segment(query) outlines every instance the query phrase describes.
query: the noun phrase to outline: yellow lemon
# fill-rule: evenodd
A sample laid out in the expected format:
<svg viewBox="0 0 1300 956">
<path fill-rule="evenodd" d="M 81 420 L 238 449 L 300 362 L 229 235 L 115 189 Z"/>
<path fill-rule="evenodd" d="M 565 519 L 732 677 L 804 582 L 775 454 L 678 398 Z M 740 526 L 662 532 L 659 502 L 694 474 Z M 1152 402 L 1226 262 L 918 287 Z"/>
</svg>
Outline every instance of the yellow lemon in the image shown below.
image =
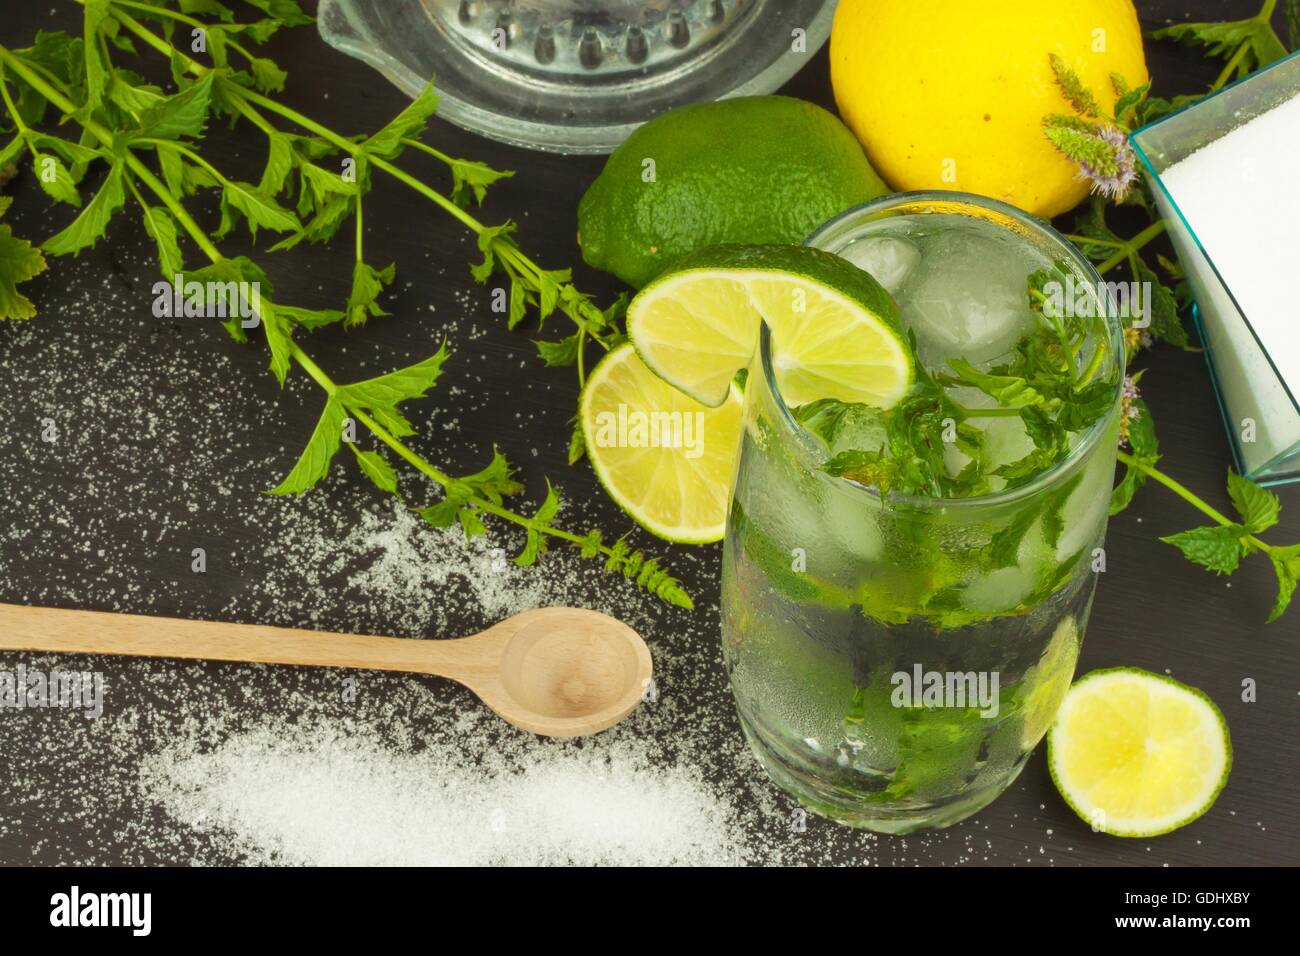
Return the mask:
<svg viewBox="0 0 1300 956">
<path fill-rule="evenodd" d="M 996 4 L 963 0 L 842 0 L 835 16 L 830 49 L 833 87 L 841 116 L 863 144 L 875 169 L 897 190 L 944 189 L 967 191 L 1006 201 L 1039 216 L 1050 217 L 1070 210 L 1086 196 L 1089 186 L 1077 177 L 1077 167 L 1047 140 L 1040 125 L 1047 114 L 1073 112 L 1055 81 L 1050 56 L 1059 53 L 1108 112 L 1116 98 L 1111 74 L 1118 74 L 1133 88 L 1149 81 L 1140 28 L 1132 0 L 1000 0 Z"/>
</svg>

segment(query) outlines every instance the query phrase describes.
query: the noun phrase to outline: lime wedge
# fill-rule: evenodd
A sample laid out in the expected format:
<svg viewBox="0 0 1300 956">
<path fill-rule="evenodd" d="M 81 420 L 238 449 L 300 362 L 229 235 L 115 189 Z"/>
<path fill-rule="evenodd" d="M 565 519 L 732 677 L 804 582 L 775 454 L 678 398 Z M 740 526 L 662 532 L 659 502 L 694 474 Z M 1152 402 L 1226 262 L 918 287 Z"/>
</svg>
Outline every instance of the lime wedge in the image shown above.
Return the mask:
<svg viewBox="0 0 1300 956">
<path fill-rule="evenodd" d="M 1027 671 L 1023 680 L 1025 692 L 1022 708 L 1022 744 L 1027 750 L 1036 747 L 1050 727 L 1070 684 L 1080 646 L 1079 632 L 1074 617 L 1067 616 L 1061 620 L 1039 662 Z"/>
<path fill-rule="evenodd" d="M 616 503 L 645 530 L 673 542 L 702 543 L 716 541 L 723 536 L 734 462 L 739 448 L 742 403 L 739 391 L 733 387 L 718 408 L 707 407 L 678 391 L 648 369 L 628 343 L 608 353 L 589 376 L 579 401 L 579 413 L 588 455 L 599 480 Z"/>
<path fill-rule="evenodd" d="M 1231 765 L 1231 745 L 1223 714 L 1203 692 L 1162 675 L 1134 668 L 1094 670 L 1077 681 L 1068 692 L 1048 736 L 1048 763 L 1055 785 L 1072 809 L 1095 829 L 1121 837 L 1150 837 L 1170 832 L 1198 818 L 1212 806 L 1226 782 Z"/>
<path fill-rule="evenodd" d="M 758 344 L 760 320 L 765 320 L 772 331 L 777 384 L 787 404 L 800 405 L 825 397 L 889 408 L 905 395 L 913 380 L 913 363 L 897 306 L 887 292 L 868 274 L 835 255 L 804 246 L 719 246 L 698 250 L 646 286 L 633 300 L 628 311 L 628 333 L 642 359 L 657 375 L 705 405 L 716 407 L 728 400 L 731 381 L 737 371 L 748 367 Z"/>
</svg>

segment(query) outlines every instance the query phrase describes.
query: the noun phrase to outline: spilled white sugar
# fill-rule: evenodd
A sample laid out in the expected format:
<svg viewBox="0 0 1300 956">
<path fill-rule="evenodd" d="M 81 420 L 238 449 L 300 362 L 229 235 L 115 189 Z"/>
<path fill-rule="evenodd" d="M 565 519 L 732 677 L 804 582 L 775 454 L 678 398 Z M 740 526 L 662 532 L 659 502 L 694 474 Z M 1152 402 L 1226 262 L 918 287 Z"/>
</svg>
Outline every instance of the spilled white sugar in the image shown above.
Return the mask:
<svg viewBox="0 0 1300 956">
<path fill-rule="evenodd" d="M 578 748 L 540 743 L 510 752 L 477 752 L 473 734 L 413 753 L 395 753 L 378 741 L 322 729 L 285 738 L 284 727 L 266 726 L 233 738 L 209 753 L 166 752 L 145 765 L 145 783 L 176 818 L 230 830 L 237 845 L 259 862 L 334 865 L 705 865 L 743 862 L 748 856 L 732 810 L 697 773 L 686 767 L 654 768 L 645 747 L 629 741 Z"/>
</svg>

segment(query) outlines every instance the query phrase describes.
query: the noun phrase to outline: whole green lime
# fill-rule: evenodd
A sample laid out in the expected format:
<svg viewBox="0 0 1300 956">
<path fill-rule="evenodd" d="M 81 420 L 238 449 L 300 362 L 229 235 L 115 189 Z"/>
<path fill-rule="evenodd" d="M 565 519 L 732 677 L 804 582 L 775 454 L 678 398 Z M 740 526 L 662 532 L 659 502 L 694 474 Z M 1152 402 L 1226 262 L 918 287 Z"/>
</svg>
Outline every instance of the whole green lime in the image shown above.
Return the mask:
<svg viewBox="0 0 1300 956">
<path fill-rule="evenodd" d="M 586 262 L 639 288 L 682 257 L 701 247 L 719 243 L 800 243 L 829 217 L 889 191 L 871 166 L 854 136 L 834 115 L 807 101 L 777 96 L 730 99 L 681 107 L 644 124 L 615 151 L 579 204 L 579 242 Z"/>
</svg>

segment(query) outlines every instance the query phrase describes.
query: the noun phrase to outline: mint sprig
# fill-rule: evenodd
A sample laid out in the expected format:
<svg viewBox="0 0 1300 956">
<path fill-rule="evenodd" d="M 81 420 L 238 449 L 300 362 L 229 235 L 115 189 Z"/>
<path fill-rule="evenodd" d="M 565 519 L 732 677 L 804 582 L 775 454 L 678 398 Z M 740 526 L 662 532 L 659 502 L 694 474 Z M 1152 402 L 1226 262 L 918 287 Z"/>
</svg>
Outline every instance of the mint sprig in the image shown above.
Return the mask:
<svg viewBox="0 0 1300 956">
<path fill-rule="evenodd" d="M 362 472 L 384 493 L 399 494 L 399 478 L 385 450 L 442 488 L 467 536 L 483 532 L 486 517 L 516 525 L 526 534 L 519 564 L 536 563 L 552 540 L 566 542 L 670 602 L 690 609 L 691 599 L 667 570 L 621 543 L 605 546 L 596 531 L 576 535 L 554 524 L 561 501 L 553 486 L 531 516 L 505 506 L 505 496 L 521 490 L 499 452 L 484 472 L 458 479 L 442 471 L 402 442 L 415 432 L 401 405 L 425 396 L 439 375 L 447 349 L 418 364 L 365 381 L 338 385 L 294 340 L 294 333 L 340 322 L 355 325 L 385 313 L 380 303 L 384 287 L 393 281 L 392 267 L 375 268 L 363 258 L 362 201 L 376 168 L 406 184 L 487 238 L 484 253 L 509 272 L 522 302 L 529 297 L 545 311 L 560 309 L 574 316 L 581 336 L 612 342 L 608 317 L 568 283 L 567 272 L 540 270 L 501 230 L 491 232 L 445 195 L 390 163 L 422 130 L 436 103 L 429 89 L 371 138 L 344 137 L 265 95 L 283 86 L 284 71 L 249 49 L 282 27 L 310 21 L 292 0 L 253 3 L 268 19 L 238 24 L 231 8 L 211 0 L 174 8 L 129 0 L 78 0 L 85 9 L 85 36 L 41 33 L 32 47 L 14 52 L 0 45 L 0 94 L 15 135 L 0 155 L 8 162 L 26 148 L 38 159 L 53 153 L 69 163 L 50 196 L 66 202 L 90 165 L 102 162 L 109 168 L 102 185 L 69 226 L 44 244 L 50 254 L 73 254 L 102 238 L 129 195 L 138 205 L 168 280 L 177 272 L 200 283 L 259 282 L 262 292 L 259 314 L 275 374 L 282 383 L 293 367 L 301 368 L 326 394 L 322 412 L 302 454 L 275 494 L 301 494 L 325 479 L 341 446 L 347 443 Z M 356 222 L 353 285 L 344 309 L 311 309 L 274 303 L 265 271 L 247 256 L 226 257 L 215 244 L 243 222 L 255 238 L 259 228 L 286 235 L 276 248 L 330 239 L 350 216 Z M 199 150 L 208 121 L 217 115 L 249 121 L 268 137 L 267 164 L 257 184 L 230 179 Z M 29 317 L 31 304 L 16 293 L 16 285 L 43 267 L 43 258 L 0 227 L 0 316 Z M 167 57 L 178 91 L 170 96 L 115 62 L 112 50 L 135 53 L 131 36 Z M 221 224 L 213 234 L 203 230 L 185 208 L 184 199 L 206 188 L 220 193 Z M 502 176 L 479 164 L 450 161 L 463 203 Z M 203 65 L 169 41 L 177 24 L 203 30 L 213 64 Z M 50 113 L 82 130 L 79 140 L 61 139 L 33 128 Z M 188 237 L 209 262 L 200 268 L 184 270 L 180 236 Z M 331 156 L 351 160 L 351 177 L 333 173 L 322 163 Z M 364 450 L 352 439 L 356 424 L 372 433 L 379 447 Z M 248 339 L 241 319 L 231 316 L 223 323 L 236 342 Z M 146 29 L 127 10 L 162 23 L 163 37 Z M 277 129 L 262 110 L 294 123 L 302 134 Z M 277 197 L 294 184 L 299 195 L 291 209 Z M 191 12 L 217 16 L 220 22 L 199 21 Z"/>
</svg>

